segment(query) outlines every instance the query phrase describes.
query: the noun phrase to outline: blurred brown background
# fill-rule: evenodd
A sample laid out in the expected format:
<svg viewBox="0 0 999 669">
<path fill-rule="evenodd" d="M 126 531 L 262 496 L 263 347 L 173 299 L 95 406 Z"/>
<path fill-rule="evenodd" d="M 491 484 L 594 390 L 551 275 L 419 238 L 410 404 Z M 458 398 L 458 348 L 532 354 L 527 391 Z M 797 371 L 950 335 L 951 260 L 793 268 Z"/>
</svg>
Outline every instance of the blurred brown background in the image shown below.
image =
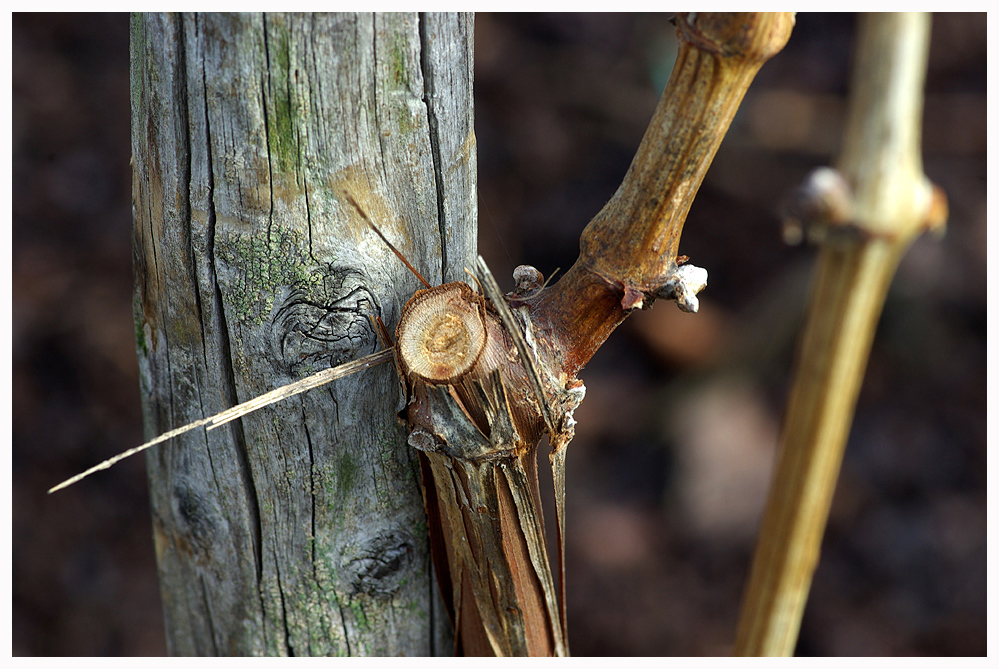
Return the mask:
<svg viewBox="0 0 999 669">
<path fill-rule="evenodd" d="M 699 315 L 687 315 L 668 302 L 629 318 L 582 373 L 588 391 L 568 460 L 568 618 L 574 655 L 713 655 L 729 653 L 787 390 L 814 249 L 784 247 L 774 211 L 782 195 L 815 166 L 828 164 L 839 149 L 855 16 L 800 14 L 789 44 L 756 78 L 690 213 L 679 250 L 710 272 Z M 140 457 L 49 498 L 48 486 L 142 440 L 131 306 L 128 25 L 126 15 L 13 15 L 13 654 L 18 655 L 140 655 L 165 653 L 143 465 Z M 919 239 L 901 265 L 879 326 L 798 648 L 803 655 L 985 655 L 986 643 L 986 15 L 942 15 L 934 18 L 924 124 L 924 170 L 949 196 L 951 217 L 944 239 Z M 480 199 L 479 248 L 501 282 L 519 263 L 532 263 L 546 274 L 573 264 L 580 230 L 616 190 L 669 74 L 676 48 L 667 15 L 478 15 L 476 31 L 476 109 Z"/>
</svg>

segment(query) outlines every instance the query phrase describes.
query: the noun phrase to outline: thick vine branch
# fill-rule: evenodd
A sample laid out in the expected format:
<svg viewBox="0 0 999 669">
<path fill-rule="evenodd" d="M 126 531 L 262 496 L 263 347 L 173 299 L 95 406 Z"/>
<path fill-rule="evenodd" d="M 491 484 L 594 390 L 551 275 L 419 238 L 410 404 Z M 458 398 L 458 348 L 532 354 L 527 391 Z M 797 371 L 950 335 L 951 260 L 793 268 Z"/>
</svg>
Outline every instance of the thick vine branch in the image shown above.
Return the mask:
<svg viewBox="0 0 999 669">
<path fill-rule="evenodd" d="M 697 280 L 698 272 L 678 269 L 677 250 L 683 224 L 694 197 L 751 81 L 764 62 L 784 48 L 794 23 L 791 13 L 679 13 L 676 20 L 680 46 L 674 70 L 639 148 L 618 191 L 582 232 L 579 258 L 558 284 L 528 300 L 537 326 L 546 333 L 553 346 L 553 355 L 568 378 L 572 376 L 587 362 L 615 328 L 633 309 L 645 306 L 656 298 L 673 298 L 691 310 L 696 310 L 696 300 L 690 300 L 706 279 Z"/>
<path fill-rule="evenodd" d="M 748 86 L 762 64 L 785 45 L 794 21 L 790 14 L 691 14 L 678 16 L 680 55 L 653 119 L 620 189 L 582 233 L 580 258 L 560 282 L 546 291 L 536 270 L 524 266 L 516 270 L 517 291 L 503 296 L 481 264 L 475 279 L 483 294 L 475 294 L 464 284 L 454 283 L 418 292 L 405 307 L 397 332 L 397 356 L 410 393 L 406 411 L 411 445 L 420 452 L 435 561 L 449 604 L 461 650 L 467 654 L 522 655 L 567 655 L 563 596 L 555 591 L 545 543 L 536 470 L 537 443 L 546 432 L 551 442 L 559 540 L 563 531 L 565 450 L 574 433 L 573 413 L 586 391 L 575 375 L 628 313 L 659 298 L 675 298 L 683 309 L 696 310 L 695 293 L 707 282 L 702 269 L 678 267 L 676 252 L 683 223 L 694 196 Z M 558 573 L 563 574 L 560 546 Z"/>
</svg>

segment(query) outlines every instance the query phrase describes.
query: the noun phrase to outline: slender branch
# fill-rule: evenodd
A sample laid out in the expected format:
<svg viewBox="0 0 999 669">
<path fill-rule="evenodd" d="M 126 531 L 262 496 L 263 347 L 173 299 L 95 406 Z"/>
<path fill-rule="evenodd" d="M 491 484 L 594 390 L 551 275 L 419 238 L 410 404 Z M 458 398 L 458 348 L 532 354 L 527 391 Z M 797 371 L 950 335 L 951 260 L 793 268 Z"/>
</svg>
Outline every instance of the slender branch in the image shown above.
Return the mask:
<svg viewBox="0 0 999 669">
<path fill-rule="evenodd" d="M 632 311 L 659 297 L 677 297 L 677 249 L 683 224 L 694 197 L 750 83 L 763 63 L 784 47 L 794 22 L 792 13 L 690 13 L 676 16 L 680 46 L 676 64 L 648 129 L 619 190 L 582 232 L 580 258 L 558 283 L 528 300 L 538 327 L 546 331 L 566 375 L 571 377 L 587 362 L 618 324 Z"/>
<path fill-rule="evenodd" d="M 762 524 L 738 627 L 735 652 L 740 655 L 789 655 L 793 653 L 847 439 L 874 332 L 896 266 L 914 237 L 929 226 L 941 226 L 945 217 L 945 199 L 923 176 L 919 143 L 930 20 L 927 14 L 881 14 L 864 16 L 860 27 L 848 122 L 837 176 L 824 169 L 804 189 L 811 213 L 837 214 L 814 217 L 808 223 L 823 226 L 816 237 L 823 239 L 794 386 L 789 399 L 775 475 Z"/>
</svg>

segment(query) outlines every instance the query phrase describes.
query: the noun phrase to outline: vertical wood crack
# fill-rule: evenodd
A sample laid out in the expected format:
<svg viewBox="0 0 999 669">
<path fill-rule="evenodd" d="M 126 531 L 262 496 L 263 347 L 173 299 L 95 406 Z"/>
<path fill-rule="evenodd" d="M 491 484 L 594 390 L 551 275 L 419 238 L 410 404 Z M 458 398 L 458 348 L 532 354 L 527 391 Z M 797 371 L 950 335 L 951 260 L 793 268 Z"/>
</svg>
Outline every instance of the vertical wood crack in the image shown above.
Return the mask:
<svg viewBox="0 0 999 669">
<path fill-rule="evenodd" d="M 195 303 L 198 323 L 201 331 L 202 364 L 206 374 L 208 367 L 208 360 L 206 322 L 202 305 L 200 285 L 197 268 L 199 255 L 194 248 L 192 189 L 192 167 L 194 147 L 191 131 L 192 116 L 191 103 L 187 74 L 188 64 L 186 25 L 187 17 L 181 16 L 177 22 L 178 36 L 177 69 L 176 78 L 179 90 L 177 104 L 184 114 L 184 122 L 178 126 L 181 133 L 178 144 L 184 148 L 186 154 L 179 179 L 184 186 L 181 218 L 184 241 L 190 260 L 186 263 Z M 199 380 L 193 385 L 196 390 L 199 409 L 202 417 L 208 415 L 204 401 L 204 380 Z M 215 485 L 220 487 L 206 432 L 204 436 L 204 445 Z"/>
<path fill-rule="evenodd" d="M 273 556 L 275 563 L 275 568 L 277 576 L 277 592 L 280 600 L 281 614 L 281 621 L 284 633 L 284 644 L 287 657 L 294 657 L 295 653 L 291 645 L 290 632 L 288 622 L 288 614 L 286 604 L 286 598 L 282 586 L 282 582 L 280 566 L 280 561 L 276 553 Z"/>
<path fill-rule="evenodd" d="M 434 71 L 430 56 L 430 37 L 427 32 L 426 13 L 419 13 L 417 17 L 420 42 L 420 64 L 424 87 L 423 102 L 427 109 L 428 127 L 434 174 L 441 256 L 441 281 L 449 279 L 446 275 L 448 265 L 447 248 L 447 224 L 444 200 L 445 189 L 439 131 L 439 119 L 437 118 L 435 106 L 431 103 L 434 93 Z"/>
<path fill-rule="evenodd" d="M 267 21 L 267 13 L 262 13 L 262 31 L 265 61 L 266 83 L 261 81 L 261 97 L 264 125 L 265 145 L 268 167 L 269 209 L 267 235 L 268 247 L 270 244 L 274 213 L 273 170 L 269 129 L 270 118 L 268 112 L 267 98 L 269 92 L 272 96 L 270 70 L 271 64 L 269 51 Z"/>
<path fill-rule="evenodd" d="M 199 576 L 199 582 L 201 586 L 202 602 L 206 612 L 206 621 L 211 642 L 212 655 L 218 658 L 220 654 L 213 622 L 213 615 L 211 605 L 211 599 L 208 593 L 208 589 L 203 576 Z"/>
<path fill-rule="evenodd" d="M 202 59 L 202 80 L 205 122 L 205 143 L 207 155 L 207 178 L 208 182 L 207 243 L 206 255 L 209 265 L 209 272 L 214 290 L 212 311 L 216 319 L 215 327 L 220 353 L 221 374 L 224 381 L 222 386 L 226 401 L 232 407 L 238 403 L 235 380 L 232 364 L 231 342 L 218 277 L 215 249 L 217 228 L 211 122 L 208 103 L 207 78 L 204 59 Z M 262 529 L 258 496 L 250 463 L 242 420 L 232 421 L 231 432 L 239 454 L 239 467 L 242 477 L 249 515 L 255 572 L 258 587 L 262 579 Z"/>
</svg>

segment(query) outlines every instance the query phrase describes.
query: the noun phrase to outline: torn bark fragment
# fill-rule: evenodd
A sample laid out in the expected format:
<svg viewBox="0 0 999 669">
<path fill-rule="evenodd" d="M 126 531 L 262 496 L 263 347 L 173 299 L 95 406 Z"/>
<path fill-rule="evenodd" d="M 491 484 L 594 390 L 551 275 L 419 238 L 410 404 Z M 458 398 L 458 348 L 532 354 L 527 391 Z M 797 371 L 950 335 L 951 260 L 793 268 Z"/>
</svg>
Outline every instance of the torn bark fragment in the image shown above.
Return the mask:
<svg viewBox="0 0 999 669">
<path fill-rule="evenodd" d="M 516 319 L 481 259 L 475 277 L 490 299 L 475 294 L 464 284 L 445 284 L 437 292 L 460 297 L 435 301 L 419 295 L 407 304 L 397 330 L 399 366 L 406 371 L 409 391 L 406 419 L 411 429 L 409 444 L 422 453 L 424 490 L 437 571 L 455 625 L 457 650 L 467 655 L 526 656 L 567 656 L 562 593 L 556 593 L 551 562 L 547 552 L 537 471 L 537 445 L 546 431 L 562 452 L 572 436 L 572 411 L 582 398 L 581 383 L 566 391 L 551 374 L 538 374 L 537 349 L 528 322 Z M 435 380 L 411 371 L 423 367 L 429 351 L 424 341 L 450 344 L 457 359 L 465 359 L 466 338 L 440 334 L 453 332 L 455 320 L 474 324 L 481 315 L 468 305 L 485 305 L 484 345 L 473 364 L 440 373 Z M 556 482 L 564 485 L 563 460 L 556 461 Z M 564 495 L 556 494 L 560 529 Z M 424 332 L 423 343 L 414 343 L 413 331 Z M 432 354 L 447 357 L 443 349 Z"/>
</svg>

